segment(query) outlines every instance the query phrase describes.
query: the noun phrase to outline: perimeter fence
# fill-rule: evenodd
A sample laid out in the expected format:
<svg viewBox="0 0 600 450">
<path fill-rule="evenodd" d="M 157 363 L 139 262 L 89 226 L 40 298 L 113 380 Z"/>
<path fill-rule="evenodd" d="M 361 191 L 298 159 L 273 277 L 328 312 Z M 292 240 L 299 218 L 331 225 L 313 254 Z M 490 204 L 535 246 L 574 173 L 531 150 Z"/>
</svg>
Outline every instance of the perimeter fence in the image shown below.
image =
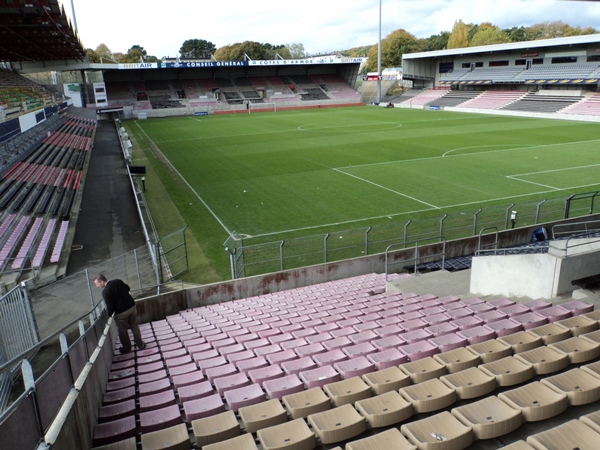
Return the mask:
<svg viewBox="0 0 600 450">
<path fill-rule="evenodd" d="M 436 240 L 440 242 L 476 236 L 495 230 L 501 231 L 517 227 L 524 227 L 593 214 L 596 207 L 595 201 L 600 195 L 600 191 L 542 200 L 534 202 L 521 202 L 455 213 L 444 214 L 440 216 L 410 220 L 389 224 L 286 239 L 264 243 L 254 243 L 257 238 L 245 238 L 234 231 L 223 245 L 230 257 L 232 277 L 234 279 L 364 256 L 386 252 L 387 248 L 392 245 L 399 250 L 413 247 L 415 243 Z"/>
</svg>

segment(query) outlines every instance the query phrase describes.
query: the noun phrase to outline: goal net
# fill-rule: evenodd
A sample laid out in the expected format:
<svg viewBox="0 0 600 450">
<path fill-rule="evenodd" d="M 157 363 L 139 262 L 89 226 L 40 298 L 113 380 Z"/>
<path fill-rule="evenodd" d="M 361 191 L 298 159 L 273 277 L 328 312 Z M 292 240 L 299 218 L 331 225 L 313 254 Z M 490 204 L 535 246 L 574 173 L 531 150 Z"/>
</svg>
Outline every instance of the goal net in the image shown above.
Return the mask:
<svg viewBox="0 0 600 450">
<path fill-rule="evenodd" d="M 276 103 L 272 102 L 258 103 L 254 103 L 250 102 L 249 104 L 248 102 L 248 111 L 249 113 L 256 112 L 277 112 L 277 108 Z"/>
</svg>

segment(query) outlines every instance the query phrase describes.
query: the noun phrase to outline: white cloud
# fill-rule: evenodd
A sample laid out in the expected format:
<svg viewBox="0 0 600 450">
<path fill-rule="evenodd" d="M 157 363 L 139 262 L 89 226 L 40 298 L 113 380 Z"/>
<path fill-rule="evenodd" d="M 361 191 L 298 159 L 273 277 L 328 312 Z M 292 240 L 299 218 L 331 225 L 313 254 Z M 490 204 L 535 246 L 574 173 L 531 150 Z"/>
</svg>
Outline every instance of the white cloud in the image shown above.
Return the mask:
<svg viewBox="0 0 600 450">
<path fill-rule="evenodd" d="M 159 57 L 176 56 L 182 43 L 188 39 L 206 39 L 218 47 L 248 40 L 274 44 L 302 43 L 308 52 L 313 53 L 347 49 L 355 46 L 370 45 L 377 42 L 379 21 L 379 1 L 375 0 L 304 0 L 300 2 L 283 2 L 279 0 L 255 0 L 251 2 L 232 0 L 226 3 L 196 0 L 103 0 L 99 2 L 88 0 L 73 0 L 79 33 L 84 46 L 94 48 L 104 42 L 113 52 L 125 52 L 134 44 L 143 46 L 149 54 Z M 600 30 L 600 3 L 591 1 L 525 0 L 428 0 L 414 1 L 382 0 L 382 37 L 397 29 L 402 28 L 421 38 L 451 30 L 455 20 L 460 19 L 466 23 L 490 22 L 503 28 L 560 20 L 573 26 L 590 26 Z M 63 0 L 66 12 L 71 16 L 71 0 Z"/>
</svg>

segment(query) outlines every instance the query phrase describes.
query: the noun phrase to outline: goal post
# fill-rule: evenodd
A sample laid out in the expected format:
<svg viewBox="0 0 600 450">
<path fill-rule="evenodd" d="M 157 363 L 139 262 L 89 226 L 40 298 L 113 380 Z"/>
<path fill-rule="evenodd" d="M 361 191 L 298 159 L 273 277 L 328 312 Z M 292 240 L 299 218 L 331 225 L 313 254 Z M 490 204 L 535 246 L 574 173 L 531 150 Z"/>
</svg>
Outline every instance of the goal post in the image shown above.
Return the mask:
<svg viewBox="0 0 600 450">
<path fill-rule="evenodd" d="M 248 113 L 250 114 L 253 112 L 277 112 L 277 107 L 275 102 L 254 103 L 250 102 L 248 104 Z"/>
</svg>

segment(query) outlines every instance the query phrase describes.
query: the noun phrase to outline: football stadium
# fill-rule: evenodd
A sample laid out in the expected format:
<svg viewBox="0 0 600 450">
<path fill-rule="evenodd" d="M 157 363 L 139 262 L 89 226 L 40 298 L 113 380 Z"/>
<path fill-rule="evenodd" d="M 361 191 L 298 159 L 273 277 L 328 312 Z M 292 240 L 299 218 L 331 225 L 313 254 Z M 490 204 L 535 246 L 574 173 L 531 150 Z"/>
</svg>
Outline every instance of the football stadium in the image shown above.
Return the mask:
<svg viewBox="0 0 600 450">
<path fill-rule="evenodd" d="M 0 424 L 0 449 L 114 450 L 511 449 L 597 449 L 600 442 L 600 166 L 600 33 L 402 53 L 402 67 L 367 73 L 367 58 L 333 54 L 269 59 L 164 58 L 156 62 L 93 62 L 59 0 L 0 1 Z M 126 322 L 107 289 L 124 281 L 134 322 Z"/>
</svg>

